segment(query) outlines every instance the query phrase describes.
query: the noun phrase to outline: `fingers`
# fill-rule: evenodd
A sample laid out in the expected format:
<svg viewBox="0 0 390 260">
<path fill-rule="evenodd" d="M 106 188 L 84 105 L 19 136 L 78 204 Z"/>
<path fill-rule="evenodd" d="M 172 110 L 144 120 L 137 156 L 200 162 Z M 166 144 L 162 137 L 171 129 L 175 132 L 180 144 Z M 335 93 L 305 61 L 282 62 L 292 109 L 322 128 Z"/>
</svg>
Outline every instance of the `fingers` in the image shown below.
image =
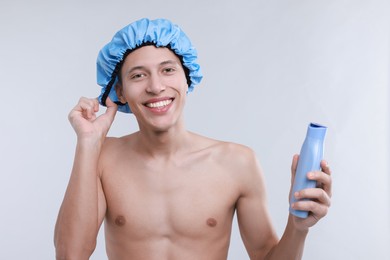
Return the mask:
<svg viewBox="0 0 390 260">
<path fill-rule="evenodd" d="M 300 201 L 293 204 L 292 207 L 296 210 L 306 211 L 310 212 L 310 215 L 314 216 L 315 219 L 318 220 L 322 218 L 327 215 L 329 208 L 329 206 L 324 204 L 319 203 L 315 201 L 309 200 L 303 200 L 305 201 Z"/>
<path fill-rule="evenodd" d="M 311 216 L 317 221 L 327 215 L 329 208 L 331 204 L 331 200 L 327 193 L 323 190 L 318 188 L 311 189 L 307 189 L 297 192 L 294 194 L 298 201 L 292 204 L 292 208 L 296 210 L 306 211 L 310 212 L 310 216 Z"/>
<path fill-rule="evenodd" d="M 332 195 L 331 188 L 332 190 L 332 180 L 330 174 L 329 166 L 325 166 L 328 168 L 326 169 L 327 173 L 320 171 L 309 172 L 307 175 L 307 178 L 317 182 L 317 188 L 312 188 L 304 189 L 295 193 L 294 195 L 298 200 L 303 199 L 310 199 L 316 201 L 330 207 L 330 199 Z M 324 160 L 324 166 L 327 165 Z"/>
<path fill-rule="evenodd" d="M 304 202 L 306 201 L 302 199 L 309 199 L 312 201 L 317 202 L 324 205 L 328 207 L 331 205 L 331 200 L 329 195 L 323 190 L 319 188 L 312 188 L 310 189 L 306 189 L 296 192 L 294 195 L 297 200 L 303 200 Z"/>
<path fill-rule="evenodd" d="M 81 139 L 85 137 L 89 139 L 92 137 L 100 139 L 106 136 L 111 126 L 116 114 L 117 109 L 117 105 L 113 102 L 107 98 L 107 107 L 106 112 L 98 116 L 97 113 L 99 110 L 99 102 L 97 98 L 88 98 L 82 97 L 77 104 L 72 110 L 69 114 L 69 120 L 77 135 Z"/>
<path fill-rule="evenodd" d="M 97 100 L 98 99 L 90 99 L 82 97 L 79 102 L 80 108 L 82 109 L 82 113 L 85 118 L 88 119 L 93 120 L 95 117 L 96 119 L 96 112 L 98 112 L 99 108 L 99 104 Z"/>
<path fill-rule="evenodd" d="M 291 207 L 296 210 L 306 211 L 309 212 L 309 218 L 303 219 L 296 217 L 294 218 L 296 225 L 307 228 L 312 226 L 316 224 L 320 219 L 327 215 L 329 209 L 331 205 L 332 187 L 331 169 L 326 161 L 322 160 L 320 164 L 321 168 L 321 171 L 312 171 L 307 174 L 307 178 L 316 182 L 318 187 L 314 188 L 310 188 L 301 190 L 293 194 L 297 201 L 292 204 L 291 203 Z M 295 155 L 291 169 L 293 174 L 295 175 L 296 168 L 295 161 Z"/>
<path fill-rule="evenodd" d="M 329 175 L 331 175 L 331 170 L 327 161 L 326 160 L 322 160 L 320 165 L 323 172 L 324 172 Z"/>
<path fill-rule="evenodd" d="M 317 182 L 317 188 L 311 188 L 302 190 L 295 193 L 294 195 L 297 200 L 292 206 L 295 210 L 309 211 L 311 216 L 313 216 L 317 221 L 326 215 L 331 205 L 331 201 L 332 191 L 331 193 L 332 186 L 331 171 L 329 166 L 327 162 L 323 160 L 321 163 L 321 167 L 322 171 L 318 171 L 310 172 L 307 175 L 308 179 L 313 180 Z"/>
<path fill-rule="evenodd" d="M 76 112 L 81 113 L 84 118 L 89 120 L 93 120 L 96 118 L 96 114 L 99 110 L 99 102 L 97 98 L 91 98 L 81 97 L 78 103 L 75 107 L 71 112 Z M 107 108 L 106 113 L 108 113 L 112 119 L 115 115 L 117 110 L 117 105 L 108 98 L 107 98 L 106 102 Z"/>
<path fill-rule="evenodd" d="M 293 158 L 291 166 L 291 185 L 293 184 L 296 172 L 299 156 L 300 155 L 295 154 L 293 157 Z"/>
<path fill-rule="evenodd" d="M 83 97 L 81 98 L 80 99 L 78 104 L 76 107 L 82 114 L 85 118 L 90 119 L 93 117 L 98 110 L 99 107 L 97 106 L 99 105 L 97 100 L 95 99 L 91 99 Z"/>
<path fill-rule="evenodd" d="M 80 115 L 84 118 L 89 120 L 93 120 L 96 116 L 96 112 L 98 112 L 99 108 L 99 104 L 97 100 L 98 99 L 91 99 L 83 97 L 81 97 L 78 103 L 72 110 L 69 115 L 69 119 L 72 120 L 76 115 L 77 117 Z"/>
<path fill-rule="evenodd" d="M 332 183 L 331 172 L 330 168 L 328 164 L 325 160 L 321 160 L 321 167 L 322 171 L 317 171 L 308 173 L 307 177 L 311 180 L 315 180 L 317 183 L 317 187 L 318 187 L 324 190 L 328 195 L 330 198 L 332 195 Z"/>
</svg>

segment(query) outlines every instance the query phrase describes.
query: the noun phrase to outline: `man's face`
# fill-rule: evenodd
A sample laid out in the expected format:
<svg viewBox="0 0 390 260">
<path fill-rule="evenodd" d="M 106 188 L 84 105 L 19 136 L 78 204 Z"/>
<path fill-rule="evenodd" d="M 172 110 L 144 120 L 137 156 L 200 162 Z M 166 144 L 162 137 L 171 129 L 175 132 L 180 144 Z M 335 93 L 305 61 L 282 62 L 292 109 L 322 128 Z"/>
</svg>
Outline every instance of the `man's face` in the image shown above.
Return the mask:
<svg viewBox="0 0 390 260">
<path fill-rule="evenodd" d="M 172 51 L 167 48 L 157 48 L 154 46 L 145 46 L 130 53 L 126 58 L 121 70 L 121 79 L 122 85 L 118 90 L 118 95 L 122 102 L 127 102 L 138 121 L 141 127 L 150 125 L 161 130 L 168 128 L 177 122 L 181 117 L 188 88 L 184 71 L 179 59 Z"/>
</svg>

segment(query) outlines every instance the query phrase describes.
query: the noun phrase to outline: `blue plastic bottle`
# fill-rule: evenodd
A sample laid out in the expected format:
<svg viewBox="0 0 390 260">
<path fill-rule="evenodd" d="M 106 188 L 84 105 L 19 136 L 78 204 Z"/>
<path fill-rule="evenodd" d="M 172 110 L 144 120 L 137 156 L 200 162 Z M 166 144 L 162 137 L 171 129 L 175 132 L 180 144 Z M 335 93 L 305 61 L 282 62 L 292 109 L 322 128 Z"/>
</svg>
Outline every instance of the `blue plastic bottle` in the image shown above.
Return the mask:
<svg viewBox="0 0 390 260">
<path fill-rule="evenodd" d="M 294 193 L 303 189 L 316 187 L 316 181 L 310 180 L 307 178 L 307 174 L 312 171 L 320 170 L 320 163 L 323 158 L 324 142 L 327 127 L 314 123 L 310 123 L 308 127 L 306 137 L 301 148 L 300 154 L 299 158 L 295 177 L 292 192 L 290 198 L 290 213 L 298 217 L 303 218 L 308 218 L 308 212 L 306 211 L 295 210 L 291 208 L 291 204 L 297 201 L 294 196 Z"/>
</svg>

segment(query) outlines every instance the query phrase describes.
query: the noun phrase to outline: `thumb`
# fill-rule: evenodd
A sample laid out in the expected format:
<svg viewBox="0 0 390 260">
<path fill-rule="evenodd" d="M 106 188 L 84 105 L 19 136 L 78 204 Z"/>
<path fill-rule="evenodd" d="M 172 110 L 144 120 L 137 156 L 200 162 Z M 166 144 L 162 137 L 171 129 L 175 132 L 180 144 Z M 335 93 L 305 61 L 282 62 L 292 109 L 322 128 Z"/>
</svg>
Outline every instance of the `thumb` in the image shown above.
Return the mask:
<svg viewBox="0 0 390 260">
<path fill-rule="evenodd" d="M 107 114 L 107 116 L 113 120 L 114 119 L 118 108 L 117 104 L 113 103 L 109 97 L 106 100 L 106 104 L 107 108 L 105 114 Z"/>
<path fill-rule="evenodd" d="M 299 155 L 297 154 L 296 153 L 293 157 L 291 168 L 291 184 L 293 184 L 295 178 L 297 166 L 299 158 Z"/>
<path fill-rule="evenodd" d="M 293 187 L 295 178 L 299 156 L 300 155 L 296 154 L 293 157 L 293 158 L 291 166 L 291 185 L 290 187 L 289 198 L 291 202 Z"/>
</svg>

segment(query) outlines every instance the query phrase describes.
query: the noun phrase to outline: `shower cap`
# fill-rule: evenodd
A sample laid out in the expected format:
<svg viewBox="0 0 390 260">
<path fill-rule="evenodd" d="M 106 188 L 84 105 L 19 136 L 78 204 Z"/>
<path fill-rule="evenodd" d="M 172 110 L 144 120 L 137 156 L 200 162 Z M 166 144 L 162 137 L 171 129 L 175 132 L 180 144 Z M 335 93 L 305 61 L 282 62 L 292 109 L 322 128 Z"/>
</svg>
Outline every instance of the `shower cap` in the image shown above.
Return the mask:
<svg viewBox="0 0 390 260">
<path fill-rule="evenodd" d="M 193 91 L 195 85 L 201 82 L 202 76 L 199 65 L 196 60 L 197 58 L 197 52 L 184 32 L 176 25 L 166 19 L 159 19 L 151 20 L 143 18 L 128 25 L 116 33 L 110 42 L 101 49 L 97 58 L 97 82 L 101 87 L 101 93 L 98 98 L 100 104 L 106 107 L 106 99 L 109 98 L 118 105 L 118 111 L 127 113 L 131 113 L 131 110 L 127 103 L 125 104 L 121 103 L 118 98 L 115 90 L 115 86 L 118 81 L 118 74 L 126 56 L 132 51 L 146 45 L 154 45 L 157 47 L 168 47 L 180 58 L 185 70 L 188 84 L 188 92 Z"/>
</svg>

